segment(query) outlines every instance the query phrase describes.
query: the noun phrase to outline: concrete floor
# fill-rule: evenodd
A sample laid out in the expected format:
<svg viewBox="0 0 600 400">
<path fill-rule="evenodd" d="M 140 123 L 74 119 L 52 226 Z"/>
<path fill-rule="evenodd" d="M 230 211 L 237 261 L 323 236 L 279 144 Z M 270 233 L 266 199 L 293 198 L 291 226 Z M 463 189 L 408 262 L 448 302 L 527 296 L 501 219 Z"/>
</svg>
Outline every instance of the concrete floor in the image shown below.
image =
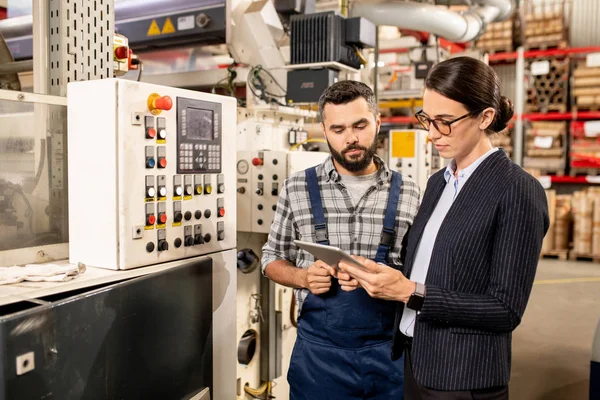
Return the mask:
<svg viewBox="0 0 600 400">
<path fill-rule="evenodd" d="M 564 262 L 556 260 L 542 260 L 539 265 L 535 285 L 522 322 L 513 334 L 512 374 L 510 384 L 510 400 L 589 400 L 589 374 L 591 345 L 600 314 L 600 264 L 582 261 L 574 262 Z"/>
</svg>

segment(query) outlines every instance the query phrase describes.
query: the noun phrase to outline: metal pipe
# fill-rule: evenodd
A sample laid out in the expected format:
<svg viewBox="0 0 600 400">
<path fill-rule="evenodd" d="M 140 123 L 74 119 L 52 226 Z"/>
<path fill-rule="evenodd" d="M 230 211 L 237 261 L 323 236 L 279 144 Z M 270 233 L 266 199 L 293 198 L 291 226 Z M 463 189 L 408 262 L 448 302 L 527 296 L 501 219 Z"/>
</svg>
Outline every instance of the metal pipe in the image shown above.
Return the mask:
<svg viewBox="0 0 600 400">
<path fill-rule="evenodd" d="M 525 91 L 524 86 L 525 74 L 524 47 L 519 47 L 517 51 L 518 56 L 515 68 L 516 68 L 516 84 L 515 103 L 514 103 L 516 118 L 513 137 L 513 144 L 514 148 L 513 161 L 519 165 L 523 164 L 524 129 L 523 126 L 523 116 L 525 104 Z"/>
<path fill-rule="evenodd" d="M 481 35 L 487 23 L 502 21 L 508 17 L 512 10 L 512 2 L 508 0 L 476 0 L 477 5 L 464 13 L 458 13 L 445 8 L 426 3 L 404 2 L 373 3 L 369 2 L 362 3 L 354 2 L 351 12 L 352 17 L 361 16 L 366 18 L 378 25 L 385 25 L 396 26 L 407 29 L 429 32 L 454 42 L 469 42 Z"/>
<path fill-rule="evenodd" d="M 49 76 L 49 35 L 50 31 L 49 26 L 49 0 L 33 0 L 33 12 L 32 16 L 33 26 L 33 59 L 34 93 L 43 94 L 49 94 L 50 87 Z"/>
<path fill-rule="evenodd" d="M 33 71 L 33 60 L 24 60 L 26 61 L 21 61 L 4 64 L 0 65 L 0 74 L 18 73 L 22 72 L 26 72 Z"/>
</svg>

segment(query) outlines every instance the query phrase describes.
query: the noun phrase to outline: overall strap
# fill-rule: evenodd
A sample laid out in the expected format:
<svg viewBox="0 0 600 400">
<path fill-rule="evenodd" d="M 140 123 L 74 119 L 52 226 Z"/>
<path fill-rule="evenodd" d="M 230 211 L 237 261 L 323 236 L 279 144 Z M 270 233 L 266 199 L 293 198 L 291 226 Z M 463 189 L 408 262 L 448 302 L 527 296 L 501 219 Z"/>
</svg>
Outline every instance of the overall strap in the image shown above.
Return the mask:
<svg viewBox="0 0 600 400">
<path fill-rule="evenodd" d="M 381 236 L 376 256 L 375 261 L 387 264 L 389 252 L 395 237 L 395 225 L 398 206 L 402 182 L 402 175 L 396 171 L 392 171 L 392 176 L 388 198 Z"/>
<path fill-rule="evenodd" d="M 305 173 L 310 201 L 314 220 L 314 225 L 317 242 L 318 244 L 329 245 L 327 230 L 327 222 L 325 218 L 322 203 L 316 172 L 316 167 L 313 167 L 306 170 Z"/>
</svg>

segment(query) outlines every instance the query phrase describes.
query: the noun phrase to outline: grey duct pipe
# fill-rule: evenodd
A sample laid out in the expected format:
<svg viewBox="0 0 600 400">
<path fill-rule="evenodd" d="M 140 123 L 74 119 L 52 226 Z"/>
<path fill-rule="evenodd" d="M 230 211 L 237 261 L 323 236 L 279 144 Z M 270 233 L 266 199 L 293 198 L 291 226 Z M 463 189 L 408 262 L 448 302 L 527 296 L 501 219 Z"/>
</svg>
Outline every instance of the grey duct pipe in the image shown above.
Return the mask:
<svg viewBox="0 0 600 400">
<path fill-rule="evenodd" d="M 488 23 L 503 21 L 511 15 L 513 8 L 512 0 L 473 0 L 475 6 L 463 13 L 454 12 L 445 7 L 425 3 L 407 2 L 354 2 L 351 11 L 351 17 L 363 17 L 378 25 L 396 26 L 401 28 L 428 32 L 454 42 L 469 42 L 480 36 Z"/>
</svg>

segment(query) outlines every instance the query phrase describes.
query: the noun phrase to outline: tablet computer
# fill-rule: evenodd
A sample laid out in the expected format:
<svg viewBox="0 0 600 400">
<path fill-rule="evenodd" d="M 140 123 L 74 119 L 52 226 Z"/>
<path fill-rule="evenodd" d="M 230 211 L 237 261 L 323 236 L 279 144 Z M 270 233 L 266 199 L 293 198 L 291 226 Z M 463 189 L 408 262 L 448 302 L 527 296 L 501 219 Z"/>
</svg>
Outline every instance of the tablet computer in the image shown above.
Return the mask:
<svg viewBox="0 0 600 400">
<path fill-rule="evenodd" d="M 295 244 L 302 249 L 309 252 L 316 258 L 337 269 L 338 268 L 337 264 L 342 260 L 347 263 L 358 267 L 362 269 L 366 269 L 360 262 L 356 260 L 339 248 L 333 246 L 325 245 L 297 240 L 293 240 Z"/>
</svg>

